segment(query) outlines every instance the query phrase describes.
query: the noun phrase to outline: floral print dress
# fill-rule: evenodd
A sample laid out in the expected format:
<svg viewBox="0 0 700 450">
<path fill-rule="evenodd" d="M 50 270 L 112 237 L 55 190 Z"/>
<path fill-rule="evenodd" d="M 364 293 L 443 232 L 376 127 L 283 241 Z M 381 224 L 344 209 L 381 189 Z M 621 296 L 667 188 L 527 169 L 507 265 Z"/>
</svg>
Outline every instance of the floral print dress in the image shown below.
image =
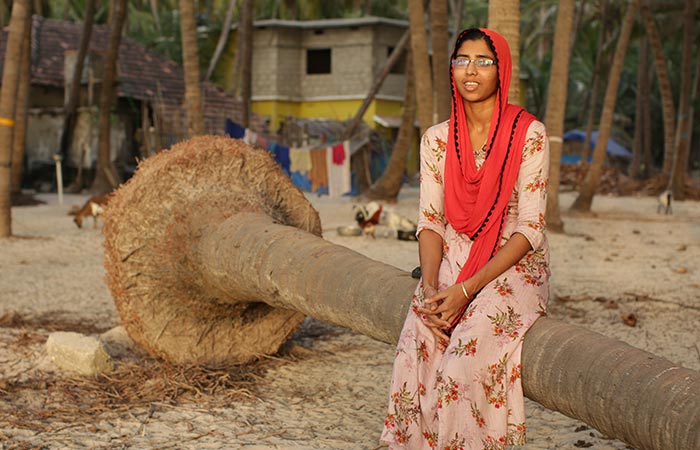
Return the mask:
<svg viewBox="0 0 700 450">
<path fill-rule="evenodd" d="M 381 439 L 393 449 L 430 450 L 504 449 L 508 445 L 522 445 L 525 441 L 525 418 L 520 365 L 523 335 L 539 316 L 544 314 L 548 298 L 549 258 L 544 219 L 548 178 L 549 144 L 543 124 L 535 120 L 528 129 L 518 178 L 509 202 L 500 245 L 504 245 L 514 232 L 522 233 L 533 247 L 521 260 L 483 288 L 470 304 L 448 343 L 438 341 L 414 309 L 424 304 L 422 279 L 417 288 L 397 346 L 390 392 L 389 406 Z M 418 233 L 428 228 L 443 236 L 443 256 L 439 271 L 439 291 L 454 284 L 469 253 L 471 241 L 467 236 L 454 230 L 446 220 L 444 212 L 443 177 L 447 143 L 448 121 L 428 128 L 421 141 L 421 183 Z M 484 148 L 474 151 L 477 168 L 484 162 Z"/>
</svg>

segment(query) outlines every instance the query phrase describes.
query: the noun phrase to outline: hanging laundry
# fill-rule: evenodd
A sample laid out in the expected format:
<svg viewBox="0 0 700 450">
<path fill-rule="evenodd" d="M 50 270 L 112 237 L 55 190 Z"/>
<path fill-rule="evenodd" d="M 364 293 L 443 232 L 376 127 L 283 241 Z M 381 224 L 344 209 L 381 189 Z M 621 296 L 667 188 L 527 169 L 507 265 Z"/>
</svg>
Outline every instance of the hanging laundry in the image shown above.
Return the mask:
<svg viewBox="0 0 700 450">
<path fill-rule="evenodd" d="M 226 133 L 231 137 L 235 139 L 242 139 L 245 134 L 245 129 L 240 125 L 236 123 L 229 119 L 226 119 L 225 129 Z"/>
<path fill-rule="evenodd" d="M 257 133 L 247 128 L 245 130 L 245 134 L 243 138 L 244 142 L 249 145 L 254 146 L 257 140 Z"/>
<path fill-rule="evenodd" d="M 337 197 L 347 193 L 352 189 L 351 183 L 350 164 L 350 159 L 344 156 L 349 153 L 349 140 L 328 148 L 327 155 L 328 181 L 329 197 Z M 343 157 L 341 164 L 335 163 L 336 155 L 340 155 L 341 153 Z M 338 151 L 336 153 L 336 147 L 338 147 Z"/>
<path fill-rule="evenodd" d="M 316 149 L 310 150 L 311 165 L 312 165 L 309 175 L 312 186 L 312 192 L 316 192 L 319 188 L 328 188 L 327 153 L 326 147 L 321 149 Z"/>
<path fill-rule="evenodd" d="M 288 176 L 290 173 L 290 158 L 289 151 L 290 151 L 289 147 L 284 146 L 277 143 L 274 150 L 274 156 L 276 161 Z"/>
<path fill-rule="evenodd" d="M 344 163 L 345 157 L 345 148 L 343 143 L 338 143 L 332 147 L 332 163 L 340 165 Z"/>
<path fill-rule="evenodd" d="M 268 149 L 269 143 L 268 139 L 263 136 L 259 134 L 256 137 L 255 145 L 258 147 L 265 149 Z"/>
<path fill-rule="evenodd" d="M 308 149 L 296 148 L 290 148 L 290 172 L 298 172 L 302 174 L 306 174 L 311 171 L 311 167 L 312 167 L 310 151 Z"/>
</svg>

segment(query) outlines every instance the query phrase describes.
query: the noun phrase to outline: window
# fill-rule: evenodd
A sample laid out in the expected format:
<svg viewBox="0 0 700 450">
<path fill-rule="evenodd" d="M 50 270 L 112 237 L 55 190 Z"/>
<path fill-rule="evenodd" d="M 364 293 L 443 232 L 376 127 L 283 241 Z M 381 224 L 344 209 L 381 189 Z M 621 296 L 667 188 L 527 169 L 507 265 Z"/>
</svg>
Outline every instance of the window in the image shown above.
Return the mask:
<svg viewBox="0 0 700 450">
<path fill-rule="evenodd" d="M 406 69 L 406 51 L 404 50 L 399 58 L 392 68 L 391 67 L 390 73 L 395 74 L 404 74 Z M 390 57 L 395 47 L 388 47 L 387 52 L 387 59 Z"/>
<path fill-rule="evenodd" d="M 307 65 L 306 74 L 331 74 L 331 49 L 307 49 Z"/>
</svg>

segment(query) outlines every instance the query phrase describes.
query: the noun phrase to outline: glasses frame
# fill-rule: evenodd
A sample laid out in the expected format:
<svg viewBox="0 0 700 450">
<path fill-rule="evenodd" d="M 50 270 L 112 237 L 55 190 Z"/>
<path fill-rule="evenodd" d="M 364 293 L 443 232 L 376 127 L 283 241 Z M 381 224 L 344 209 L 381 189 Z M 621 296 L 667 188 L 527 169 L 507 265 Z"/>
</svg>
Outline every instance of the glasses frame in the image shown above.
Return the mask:
<svg viewBox="0 0 700 450">
<path fill-rule="evenodd" d="M 469 65 L 473 62 L 476 70 L 485 69 L 495 65 L 496 61 L 490 58 L 480 58 L 476 59 L 451 59 L 451 65 L 455 68 L 468 69 Z"/>
</svg>

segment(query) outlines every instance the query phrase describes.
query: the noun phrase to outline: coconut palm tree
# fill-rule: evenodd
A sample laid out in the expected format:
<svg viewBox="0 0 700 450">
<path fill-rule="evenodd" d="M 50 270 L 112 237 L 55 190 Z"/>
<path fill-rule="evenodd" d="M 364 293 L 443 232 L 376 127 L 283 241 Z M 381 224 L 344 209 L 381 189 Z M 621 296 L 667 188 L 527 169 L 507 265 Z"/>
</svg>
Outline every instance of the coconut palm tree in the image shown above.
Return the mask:
<svg viewBox="0 0 700 450">
<path fill-rule="evenodd" d="M 451 109 L 451 94 L 449 70 L 448 29 L 448 21 L 447 0 L 432 0 L 430 3 L 430 24 L 432 48 L 432 75 L 434 92 L 433 97 L 435 101 L 434 109 L 435 115 L 432 123 L 441 122 L 449 118 Z"/>
<path fill-rule="evenodd" d="M 405 96 L 404 98 L 401 122 L 397 137 L 393 147 L 389 162 L 383 174 L 370 188 L 366 194 L 368 198 L 390 201 L 395 201 L 402 185 L 408 154 L 415 141 L 415 122 L 416 110 L 414 76 L 410 50 L 407 54 L 406 64 L 407 63 Z"/>
<path fill-rule="evenodd" d="M 119 178 L 111 159 L 111 146 L 110 142 L 111 126 L 111 111 L 114 100 L 114 86 L 116 82 L 118 59 L 123 26 L 126 21 L 127 9 L 127 0 L 116 0 L 113 4 L 113 20 L 110 24 L 110 32 L 108 48 L 104 60 L 99 102 L 99 135 L 97 168 L 94 181 L 90 189 L 93 194 L 107 193 L 119 185 Z"/>
<path fill-rule="evenodd" d="M 433 90 L 431 76 L 431 72 L 425 68 L 430 68 L 427 45 L 427 37 L 423 4 L 423 0 L 408 0 L 408 6 L 409 24 L 410 30 L 411 48 L 416 89 L 417 112 L 421 135 L 431 126 L 435 123 L 433 115 Z"/>
<path fill-rule="evenodd" d="M 608 140 L 611 132 L 613 115 L 620 78 L 629 41 L 640 0 L 630 0 L 624 16 L 609 76 L 601 115 L 597 142 L 594 150 L 592 163 L 587 173 L 578 195 L 571 207 L 572 211 L 583 213 L 590 212 L 594 195 L 601 178 Z"/>
<path fill-rule="evenodd" d="M 520 72 L 520 0 L 490 0 L 488 10 L 488 27 L 500 33 L 506 40 L 510 47 L 512 58 L 512 80 L 519 80 Z M 516 104 L 521 104 L 519 82 L 514 82 L 510 84 L 509 97 L 509 102 Z"/>
<path fill-rule="evenodd" d="M 219 61 L 228 40 L 232 23 L 238 3 L 238 0 L 230 0 L 226 15 L 223 23 L 221 32 L 218 40 L 217 45 L 204 78 L 204 81 L 209 81 Z"/>
<path fill-rule="evenodd" d="M 197 41 L 197 37 L 194 4 L 191 0 L 179 0 L 179 6 L 182 48 L 182 54 L 185 82 L 185 106 L 187 117 L 187 129 L 189 137 L 204 134 L 203 106 L 200 79 L 199 55 Z"/>
<path fill-rule="evenodd" d="M 31 39 L 32 33 L 31 16 L 25 29 L 25 35 L 23 39 L 23 45 L 18 89 L 17 90 L 17 96 L 15 116 L 15 126 L 13 134 L 11 170 L 11 196 L 21 196 L 21 181 L 23 172 L 26 137 L 27 115 L 27 109 L 29 96 L 31 69 Z"/>
<path fill-rule="evenodd" d="M 240 29 L 241 33 L 240 40 L 241 44 L 240 49 L 240 65 L 241 69 L 240 88 L 240 97 L 242 109 L 241 114 L 241 125 L 245 127 L 249 126 L 252 109 L 252 82 L 253 48 L 253 0 L 242 0 L 240 15 Z"/>
<path fill-rule="evenodd" d="M 649 0 L 643 0 L 640 6 L 641 16 L 645 24 L 645 27 L 653 55 L 659 88 L 662 101 L 664 140 L 664 154 L 662 172 L 666 177 L 670 176 L 671 168 L 673 157 L 675 130 L 676 125 L 675 120 L 675 108 L 669 72 L 666 55 L 663 47 L 663 43 L 651 10 Z"/>
<path fill-rule="evenodd" d="M 684 13 L 682 62 L 681 60 L 681 84 L 679 96 L 678 120 L 674 142 L 674 157 L 671 172 L 671 179 L 670 184 L 675 199 L 685 200 L 685 188 L 688 153 L 688 144 L 690 140 L 690 102 L 692 86 L 692 54 L 695 14 L 697 8 L 695 0 L 686 0 L 686 5 Z"/>
<path fill-rule="evenodd" d="M 2 85 L 0 89 L 0 238 L 12 235 L 11 224 L 11 173 L 12 145 L 18 83 L 24 37 L 26 28 L 30 26 L 31 17 L 29 0 L 15 0 L 13 3 L 4 60 L 2 79 Z"/>
<path fill-rule="evenodd" d="M 85 58 L 87 54 L 89 45 L 91 39 L 95 10 L 95 0 L 87 0 L 82 33 L 73 71 L 73 75 L 70 86 L 68 101 L 64 109 L 64 119 L 59 148 L 59 152 L 64 158 L 69 154 L 69 150 L 71 146 L 74 129 L 76 123 L 77 113 L 76 113 L 80 98 L 81 82 Z M 79 191 L 82 187 L 82 170 L 78 170 L 78 175 L 73 183 L 74 190 Z M 78 166 L 82 168 L 83 162 L 81 159 Z"/>
<path fill-rule="evenodd" d="M 547 202 L 546 219 L 548 229 L 559 232 L 563 231 L 563 223 L 560 215 L 558 197 L 563 139 L 565 111 L 568 83 L 568 74 L 570 55 L 570 43 L 574 12 L 574 0 L 560 0 L 558 5 L 557 18 L 555 29 L 554 44 L 552 55 L 552 63 L 547 101 L 547 110 L 545 118 L 545 124 L 549 133 L 550 148 L 549 194 Z"/>
</svg>

